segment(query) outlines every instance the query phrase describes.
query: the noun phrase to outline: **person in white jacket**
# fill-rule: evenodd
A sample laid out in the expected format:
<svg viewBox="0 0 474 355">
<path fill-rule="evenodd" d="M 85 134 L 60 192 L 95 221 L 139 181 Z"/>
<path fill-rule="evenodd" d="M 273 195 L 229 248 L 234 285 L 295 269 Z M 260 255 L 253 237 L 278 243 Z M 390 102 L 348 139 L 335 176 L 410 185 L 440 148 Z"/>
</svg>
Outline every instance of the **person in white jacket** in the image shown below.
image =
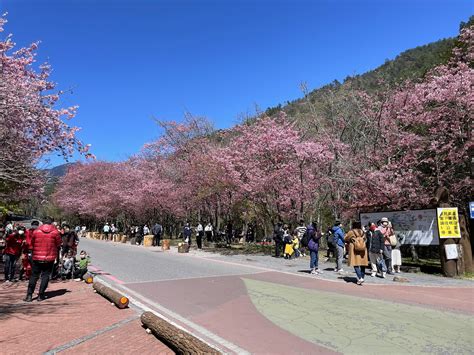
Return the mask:
<svg viewBox="0 0 474 355">
<path fill-rule="evenodd" d="M 212 242 L 213 240 L 213 227 L 211 223 L 209 222 L 205 227 L 205 235 L 208 242 Z"/>
</svg>

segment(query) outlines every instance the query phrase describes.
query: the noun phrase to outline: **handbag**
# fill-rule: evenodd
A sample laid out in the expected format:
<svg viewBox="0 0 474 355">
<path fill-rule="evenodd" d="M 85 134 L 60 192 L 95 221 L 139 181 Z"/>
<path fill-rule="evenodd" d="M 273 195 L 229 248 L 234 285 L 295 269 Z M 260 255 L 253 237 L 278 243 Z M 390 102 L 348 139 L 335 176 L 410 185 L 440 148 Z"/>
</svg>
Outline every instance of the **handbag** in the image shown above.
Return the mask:
<svg viewBox="0 0 474 355">
<path fill-rule="evenodd" d="M 381 256 L 377 258 L 377 268 L 379 271 L 386 272 L 387 270 L 386 264 L 384 258 Z"/>
<path fill-rule="evenodd" d="M 390 235 L 389 238 L 390 244 L 393 248 L 394 247 L 397 245 L 397 239 L 395 235 Z"/>
</svg>

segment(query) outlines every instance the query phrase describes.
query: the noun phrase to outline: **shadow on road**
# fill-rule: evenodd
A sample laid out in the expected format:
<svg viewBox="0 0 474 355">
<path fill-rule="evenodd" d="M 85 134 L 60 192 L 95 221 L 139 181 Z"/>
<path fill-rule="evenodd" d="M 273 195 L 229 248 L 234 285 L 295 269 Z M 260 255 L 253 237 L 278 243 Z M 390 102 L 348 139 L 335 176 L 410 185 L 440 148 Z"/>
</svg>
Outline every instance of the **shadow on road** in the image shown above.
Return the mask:
<svg viewBox="0 0 474 355">
<path fill-rule="evenodd" d="M 65 289 L 59 289 L 57 290 L 51 291 L 47 291 L 45 292 L 45 296 L 49 299 L 60 296 L 72 291 Z"/>
</svg>

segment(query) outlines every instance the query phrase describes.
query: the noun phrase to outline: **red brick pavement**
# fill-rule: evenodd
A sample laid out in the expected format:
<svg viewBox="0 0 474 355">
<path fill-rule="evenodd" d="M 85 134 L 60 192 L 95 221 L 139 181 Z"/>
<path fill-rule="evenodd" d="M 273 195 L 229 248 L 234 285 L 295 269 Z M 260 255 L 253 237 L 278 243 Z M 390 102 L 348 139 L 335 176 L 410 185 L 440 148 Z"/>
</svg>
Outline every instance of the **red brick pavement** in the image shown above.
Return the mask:
<svg viewBox="0 0 474 355">
<path fill-rule="evenodd" d="M 22 301 L 26 293 L 26 282 L 8 283 L 0 282 L 0 354 L 32 354 L 37 353 L 66 351 L 70 353 L 101 353 L 109 350 L 115 354 L 136 352 L 142 353 L 169 354 L 173 352 L 152 335 L 148 335 L 142 327 L 139 318 L 139 312 L 131 308 L 120 310 L 113 306 L 106 300 L 93 292 L 92 287 L 82 282 L 67 281 L 51 282 L 46 293 L 48 299 L 42 302 L 26 303 Z"/>
</svg>

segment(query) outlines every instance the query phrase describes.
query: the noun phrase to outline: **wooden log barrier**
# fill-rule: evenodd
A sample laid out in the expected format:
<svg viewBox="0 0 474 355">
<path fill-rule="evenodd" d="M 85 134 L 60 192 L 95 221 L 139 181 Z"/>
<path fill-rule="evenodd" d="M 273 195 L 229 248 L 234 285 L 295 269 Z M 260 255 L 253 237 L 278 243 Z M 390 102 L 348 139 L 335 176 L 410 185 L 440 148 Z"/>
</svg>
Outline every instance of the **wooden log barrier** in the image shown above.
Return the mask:
<svg viewBox="0 0 474 355">
<path fill-rule="evenodd" d="M 186 243 L 179 243 L 178 246 L 178 253 L 188 253 L 190 248 L 188 244 Z"/>
<path fill-rule="evenodd" d="M 127 307 L 129 303 L 129 299 L 118 292 L 103 284 L 99 282 L 95 281 L 93 284 L 93 288 L 101 295 L 114 303 L 118 308 L 122 309 Z"/>
<path fill-rule="evenodd" d="M 163 239 L 162 242 L 162 250 L 170 250 L 170 240 L 168 239 Z"/>
<path fill-rule="evenodd" d="M 151 247 L 153 244 L 153 237 L 155 236 L 151 235 L 146 235 L 144 236 L 143 245 L 146 247 Z"/>
<path fill-rule="evenodd" d="M 147 311 L 141 315 L 141 320 L 144 326 L 151 330 L 154 335 L 161 341 L 168 345 L 172 350 L 178 354 L 220 354 L 220 352 L 194 336 L 178 328 L 151 312 Z"/>
<path fill-rule="evenodd" d="M 89 273 L 85 273 L 87 274 L 84 274 L 82 278 L 85 282 L 85 283 L 90 284 L 94 283 L 93 282 L 93 276 Z"/>
</svg>

